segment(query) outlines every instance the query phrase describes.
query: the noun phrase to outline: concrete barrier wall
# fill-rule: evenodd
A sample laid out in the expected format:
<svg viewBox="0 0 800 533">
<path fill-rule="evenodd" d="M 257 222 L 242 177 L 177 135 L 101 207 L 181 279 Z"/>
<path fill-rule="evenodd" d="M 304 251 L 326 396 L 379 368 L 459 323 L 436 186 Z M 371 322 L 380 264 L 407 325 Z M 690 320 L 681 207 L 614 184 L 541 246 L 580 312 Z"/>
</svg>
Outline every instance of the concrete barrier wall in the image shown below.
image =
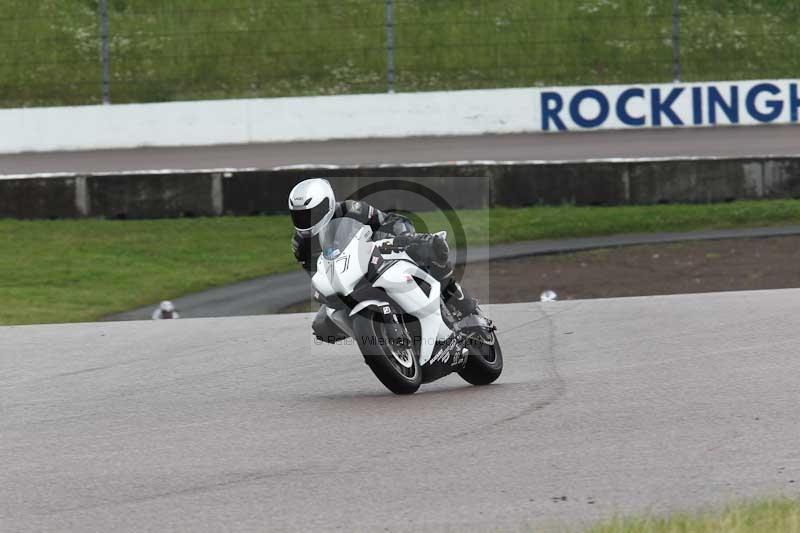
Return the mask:
<svg viewBox="0 0 800 533">
<path fill-rule="evenodd" d="M 479 135 L 487 133 L 510 133 L 528 131 L 533 123 L 534 103 L 530 89 L 494 90 L 416 93 L 206 101 L 170 103 L 0 110 L 0 153 L 127 148 L 147 146 L 192 146 L 357 138 L 453 135 Z"/>
<path fill-rule="evenodd" d="M 630 128 L 658 128 L 797 123 L 800 112 L 800 85 L 796 79 L 750 81 L 514 89 L 208 101 L 126 105 L 12 109 L 0 111 L 0 153 L 131 148 L 146 146 L 194 146 L 315 140 L 487 134 Z"/>
<path fill-rule="evenodd" d="M 85 197 L 85 178 L 73 176 L 55 179 L 34 177 L 26 179 L 17 179 L 0 181 L 0 217 L 7 218 L 74 218 L 89 215 L 83 203 Z M 79 191 L 79 181 L 81 186 Z"/>
<path fill-rule="evenodd" d="M 123 218 L 153 218 L 187 216 L 247 215 L 286 212 L 286 199 L 292 186 L 305 177 L 329 177 L 341 199 L 372 182 L 399 178 L 419 183 L 445 198 L 453 208 L 480 208 L 494 205 L 516 207 L 542 204 L 608 205 L 716 202 L 747 199 L 800 197 L 800 157 L 766 158 L 734 158 L 564 162 L 543 162 L 463 164 L 423 166 L 367 167 L 257 171 L 217 171 L 174 173 L 138 173 L 111 175 L 69 175 L 45 177 L 34 176 L 0 179 L 0 217 L 27 218 L 62 218 L 85 217 Z M 419 195 L 386 193 L 371 200 L 385 208 L 418 210 L 430 206 L 422 205 Z"/>
</svg>

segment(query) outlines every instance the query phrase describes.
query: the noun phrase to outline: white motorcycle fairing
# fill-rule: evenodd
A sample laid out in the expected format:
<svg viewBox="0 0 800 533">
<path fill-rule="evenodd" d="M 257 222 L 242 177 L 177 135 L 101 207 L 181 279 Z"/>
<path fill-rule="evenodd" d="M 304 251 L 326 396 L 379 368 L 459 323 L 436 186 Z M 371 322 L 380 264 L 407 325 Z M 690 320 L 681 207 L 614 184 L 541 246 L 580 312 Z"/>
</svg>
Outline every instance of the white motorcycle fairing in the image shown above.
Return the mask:
<svg viewBox="0 0 800 533">
<path fill-rule="evenodd" d="M 369 307 L 374 307 L 379 308 L 390 307 L 390 303 L 386 301 L 376 300 L 366 300 L 357 304 L 349 314 L 349 317 L 353 317 L 363 310 Z"/>
<path fill-rule="evenodd" d="M 437 341 L 447 340 L 453 333 L 451 329 L 447 327 L 441 316 L 440 300 L 440 283 L 410 260 L 396 260 L 398 261 L 382 272 L 380 277 L 373 283 L 374 287 L 383 288 L 390 297 L 401 306 L 406 313 L 415 317 L 419 320 L 421 332 L 420 355 L 419 361 L 422 366 L 430 360 Z M 430 288 L 427 295 L 414 278 L 420 279 L 428 284 Z M 390 254 L 391 256 L 406 255 L 407 254 Z"/>
<path fill-rule="evenodd" d="M 391 301 L 401 307 L 403 312 L 418 319 L 421 331 L 419 362 L 422 366 L 429 362 L 438 341 L 444 341 L 452 336 L 453 332 L 442 319 L 440 304 L 440 283 L 420 267 L 404 252 L 380 254 L 381 259 L 387 263 L 371 285 L 376 288 L 383 289 Z M 375 247 L 380 245 L 382 241 L 370 241 L 373 232 L 367 225 L 353 233 L 343 250 L 332 249 L 320 255 L 317 262 L 317 270 L 312 279 L 313 288 L 326 299 L 351 295 L 356 288 L 366 277 L 370 267 L 370 261 L 375 259 Z M 385 307 L 391 305 L 386 301 L 371 299 L 357 303 L 349 313 L 329 308 L 326 314 L 344 331 L 352 335 L 351 318 L 367 307 Z"/>
<path fill-rule="evenodd" d="M 374 243 L 367 241 L 372 233 L 368 226 L 364 226 L 353 238 L 339 255 L 333 259 L 325 259 L 322 254 L 318 257 L 317 266 L 317 271 L 312 278 L 312 286 L 326 297 L 338 294 L 345 296 L 350 295 L 368 270 L 368 264 Z"/>
</svg>

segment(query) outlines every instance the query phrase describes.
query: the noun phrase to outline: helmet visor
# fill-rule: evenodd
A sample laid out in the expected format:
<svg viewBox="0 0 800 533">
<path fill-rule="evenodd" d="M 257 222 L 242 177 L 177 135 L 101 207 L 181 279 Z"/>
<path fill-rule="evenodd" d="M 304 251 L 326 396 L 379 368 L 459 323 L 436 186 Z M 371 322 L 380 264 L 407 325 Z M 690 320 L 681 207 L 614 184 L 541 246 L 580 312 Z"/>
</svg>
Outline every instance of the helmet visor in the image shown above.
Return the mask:
<svg viewBox="0 0 800 533">
<path fill-rule="evenodd" d="M 324 198 L 319 204 L 313 207 L 305 209 L 296 209 L 290 210 L 294 226 L 297 230 L 308 230 L 323 220 L 323 219 L 330 210 L 330 202 L 328 198 Z"/>
</svg>

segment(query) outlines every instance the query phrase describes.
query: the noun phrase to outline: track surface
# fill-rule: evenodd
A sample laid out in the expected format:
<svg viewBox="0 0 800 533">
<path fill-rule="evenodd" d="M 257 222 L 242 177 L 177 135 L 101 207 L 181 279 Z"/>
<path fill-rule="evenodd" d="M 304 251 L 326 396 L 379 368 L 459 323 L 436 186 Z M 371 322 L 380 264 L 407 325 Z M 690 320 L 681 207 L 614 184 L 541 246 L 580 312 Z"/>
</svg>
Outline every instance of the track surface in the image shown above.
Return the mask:
<svg viewBox="0 0 800 533">
<path fill-rule="evenodd" d="M 768 126 L 757 127 L 586 132 L 582 133 L 529 134 L 470 137 L 448 137 L 362 140 L 174 148 L 145 148 L 141 149 L 6 155 L 0 155 L 0 174 L 20 174 L 50 172 L 93 172 L 167 169 L 246 168 L 253 167 L 265 169 L 281 166 L 303 164 L 357 165 L 362 164 L 403 164 L 466 160 L 577 160 L 589 158 L 616 158 L 713 156 L 800 155 L 800 126 Z"/>
<path fill-rule="evenodd" d="M 73 530 L 78 531 L 328 529 L 515 529 L 525 525 L 578 524 L 619 513 L 691 509 L 743 497 L 800 493 L 800 426 L 797 421 L 800 290 L 505 305 L 488 309 L 499 324 L 507 368 L 499 383 L 485 388 L 466 386 L 456 375 L 425 387 L 411 398 L 387 395 L 350 346 L 315 346 L 310 342 L 307 315 L 0 328 L 0 436 L 0 529 L 7 531 Z"/>
</svg>

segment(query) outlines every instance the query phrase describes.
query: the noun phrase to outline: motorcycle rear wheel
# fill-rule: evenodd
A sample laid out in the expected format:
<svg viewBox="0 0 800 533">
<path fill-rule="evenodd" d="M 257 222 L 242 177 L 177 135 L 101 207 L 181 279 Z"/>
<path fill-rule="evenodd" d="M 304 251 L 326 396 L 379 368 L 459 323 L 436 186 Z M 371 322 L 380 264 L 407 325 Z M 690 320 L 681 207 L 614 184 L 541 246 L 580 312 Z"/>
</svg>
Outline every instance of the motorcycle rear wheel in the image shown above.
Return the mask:
<svg viewBox="0 0 800 533">
<path fill-rule="evenodd" d="M 487 385 L 498 379 L 502 372 L 503 366 L 503 357 L 501 348 L 495 332 L 491 331 L 470 339 L 467 344 L 469 351 L 468 359 L 466 364 L 459 374 L 464 380 L 473 385 Z"/>
<path fill-rule="evenodd" d="M 356 342 L 367 364 L 378 379 L 391 391 L 396 394 L 411 394 L 417 391 L 422 381 L 422 374 L 413 343 L 409 338 L 404 339 L 404 343 L 399 343 L 387 333 L 387 328 L 390 324 L 391 316 L 374 313 L 367 315 L 357 315 L 353 321 L 353 329 Z"/>
</svg>

